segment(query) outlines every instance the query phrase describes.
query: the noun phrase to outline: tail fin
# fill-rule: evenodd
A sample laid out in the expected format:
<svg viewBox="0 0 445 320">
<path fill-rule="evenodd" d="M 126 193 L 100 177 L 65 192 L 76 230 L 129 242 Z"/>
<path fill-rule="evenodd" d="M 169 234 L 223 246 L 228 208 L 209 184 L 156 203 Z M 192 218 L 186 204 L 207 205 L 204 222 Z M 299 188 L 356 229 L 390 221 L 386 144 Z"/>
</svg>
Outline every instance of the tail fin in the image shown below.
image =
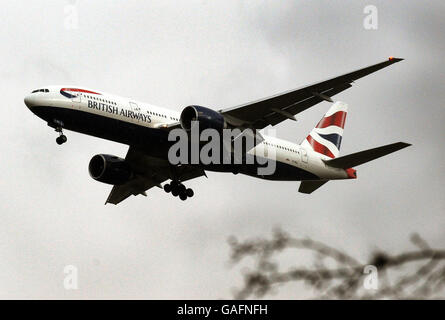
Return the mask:
<svg viewBox="0 0 445 320">
<path fill-rule="evenodd" d="M 327 156 L 331 158 L 336 158 L 339 154 L 346 117 L 347 111 L 347 104 L 339 101 L 333 104 L 324 116 L 301 144 L 303 147 L 310 148 L 316 152 Z"/>
<path fill-rule="evenodd" d="M 376 159 L 399 150 L 412 145 L 407 143 L 401 142 L 391 144 L 359 152 L 344 156 L 334 159 L 329 160 L 325 160 L 326 164 L 332 167 L 346 169 L 351 168 Z"/>
</svg>

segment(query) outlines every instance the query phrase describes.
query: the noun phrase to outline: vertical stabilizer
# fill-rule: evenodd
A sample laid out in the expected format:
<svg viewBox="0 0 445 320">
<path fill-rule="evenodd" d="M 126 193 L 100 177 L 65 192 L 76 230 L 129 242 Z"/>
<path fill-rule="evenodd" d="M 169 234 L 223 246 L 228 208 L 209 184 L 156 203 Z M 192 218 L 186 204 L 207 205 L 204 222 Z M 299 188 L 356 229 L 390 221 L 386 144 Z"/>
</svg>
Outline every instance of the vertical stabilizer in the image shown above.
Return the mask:
<svg viewBox="0 0 445 320">
<path fill-rule="evenodd" d="M 347 112 L 347 104 L 339 101 L 333 104 L 324 116 L 301 144 L 305 148 L 313 150 L 318 153 L 326 156 L 330 158 L 336 158 L 339 154 L 344 128 Z"/>
</svg>

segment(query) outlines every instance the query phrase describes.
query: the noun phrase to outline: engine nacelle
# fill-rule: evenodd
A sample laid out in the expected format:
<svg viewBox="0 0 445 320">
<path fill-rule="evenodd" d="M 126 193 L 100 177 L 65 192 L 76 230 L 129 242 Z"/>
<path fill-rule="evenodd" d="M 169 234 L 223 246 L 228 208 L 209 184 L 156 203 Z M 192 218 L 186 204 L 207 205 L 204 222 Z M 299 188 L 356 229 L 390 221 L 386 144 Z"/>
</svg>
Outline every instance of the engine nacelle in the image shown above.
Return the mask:
<svg viewBox="0 0 445 320">
<path fill-rule="evenodd" d="M 108 184 L 119 185 L 123 184 L 127 182 L 132 178 L 133 174 L 130 167 L 127 162 L 123 159 L 116 156 L 104 154 L 99 154 L 94 156 L 93 156 L 89 163 L 89 173 L 92 178 L 98 181 Z"/>
<path fill-rule="evenodd" d="M 211 109 L 200 106 L 193 105 L 185 107 L 183 110 L 180 117 L 180 123 L 182 128 L 187 131 L 190 131 L 193 125 L 192 121 L 197 121 L 199 124 L 199 129 L 200 131 L 211 128 L 220 131 L 227 127 L 224 117 L 219 113 Z"/>
</svg>

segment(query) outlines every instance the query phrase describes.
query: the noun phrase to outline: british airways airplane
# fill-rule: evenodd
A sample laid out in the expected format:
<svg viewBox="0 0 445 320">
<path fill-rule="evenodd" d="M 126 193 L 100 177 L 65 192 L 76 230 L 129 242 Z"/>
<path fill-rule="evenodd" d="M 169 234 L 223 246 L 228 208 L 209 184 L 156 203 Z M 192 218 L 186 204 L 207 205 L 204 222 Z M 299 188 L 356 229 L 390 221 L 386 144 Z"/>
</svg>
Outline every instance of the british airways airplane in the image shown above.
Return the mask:
<svg viewBox="0 0 445 320">
<path fill-rule="evenodd" d="M 331 97 L 351 87 L 354 81 L 402 60 L 391 56 L 388 60 L 330 79 L 236 107 L 216 111 L 202 106 L 188 106 L 180 113 L 141 102 L 91 89 L 87 89 L 76 86 L 46 86 L 33 91 L 24 98 L 25 105 L 59 134 L 56 141 L 60 146 L 68 140 L 63 133 L 64 129 L 78 132 L 129 145 L 125 158 L 104 154 L 94 155 L 89 164 L 89 173 L 94 180 L 114 185 L 105 203 L 117 204 L 132 195 L 146 195 L 146 191 L 156 186 L 184 200 L 194 195 L 193 190 L 184 186 L 185 181 L 206 175 L 205 171 L 240 173 L 264 179 L 286 181 L 301 181 L 299 192 L 310 194 L 330 180 L 347 179 L 357 179 L 356 170 L 351 168 L 407 147 L 411 144 L 399 142 L 339 157 L 340 148 L 348 106 L 342 102 L 335 102 L 321 120 L 302 142 L 298 144 L 261 134 L 260 130 L 270 125 L 274 126 L 286 120 L 296 120 L 295 115 L 323 101 L 333 102 Z M 273 174 L 259 174 L 257 163 L 225 164 L 171 164 L 168 158 L 168 152 L 173 143 L 168 138 L 171 129 L 181 129 L 189 133 L 193 122 L 199 123 L 202 128 L 213 128 L 220 131 L 226 128 L 250 129 L 260 137 L 252 148 L 245 151 L 247 155 L 255 157 L 260 154 L 275 164 Z"/>
</svg>

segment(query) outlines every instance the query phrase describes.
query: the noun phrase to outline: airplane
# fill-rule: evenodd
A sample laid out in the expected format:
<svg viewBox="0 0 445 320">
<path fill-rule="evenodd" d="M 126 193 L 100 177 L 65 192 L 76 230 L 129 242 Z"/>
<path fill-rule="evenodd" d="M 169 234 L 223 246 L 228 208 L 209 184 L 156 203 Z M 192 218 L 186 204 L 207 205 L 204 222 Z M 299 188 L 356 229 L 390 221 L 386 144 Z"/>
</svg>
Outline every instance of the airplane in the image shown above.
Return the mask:
<svg viewBox="0 0 445 320">
<path fill-rule="evenodd" d="M 90 176 L 98 182 L 114 185 L 105 203 L 118 204 L 132 195 L 147 195 L 147 191 L 156 186 L 183 200 L 194 196 L 194 190 L 185 187 L 184 182 L 206 175 L 206 171 L 239 173 L 263 179 L 285 181 L 301 181 L 298 192 L 310 194 L 330 180 L 357 179 L 357 173 L 354 167 L 407 147 L 409 143 L 399 142 L 339 157 L 340 149 L 347 111 L 347 104 L 339 101 L 334 103 L 331 97 L 351 87 L 354 81 L 404 59 L 391 57 L 382 62 L 326 80 L 232 108 L 216 110 L 196 105 L 186 106 L 181 113 L 108 93 L 76 86 L 46 86 L 32 91 L 24 100 L 27 107 L 58 133 L 56 142 L 60 145 L 68 141 L 62 130 L 69 130 L 129 145 L 125 158 L 107 154 L 99 154 L 92 157 L 88 167 Z M 182 129 L 189 133 L 194 121 L 206 128 L 213 128 L 220 131 L 225 128 L 251 129 L 257 137 L 254 147 L 246 150 L 244 158 L 258 157 L 259 153 L 273 162 L 276 168 L 272 174 L 264 175 L 258 173 L 258 163 L 202 164 L 181 163 L 174 165 L 168 160 L 168 152 L 173 143 L 167 138 L 171 129 Z M 286 120 L 296 120 L 295 115 L 323 101 L 333 103 L 326 114 L 300 144 L 264 135 L 259 131 L 270 125 L 274 126 Z M 274 154 L 274 159 L 269 159 L 268 151 Z"/>
</svg>

